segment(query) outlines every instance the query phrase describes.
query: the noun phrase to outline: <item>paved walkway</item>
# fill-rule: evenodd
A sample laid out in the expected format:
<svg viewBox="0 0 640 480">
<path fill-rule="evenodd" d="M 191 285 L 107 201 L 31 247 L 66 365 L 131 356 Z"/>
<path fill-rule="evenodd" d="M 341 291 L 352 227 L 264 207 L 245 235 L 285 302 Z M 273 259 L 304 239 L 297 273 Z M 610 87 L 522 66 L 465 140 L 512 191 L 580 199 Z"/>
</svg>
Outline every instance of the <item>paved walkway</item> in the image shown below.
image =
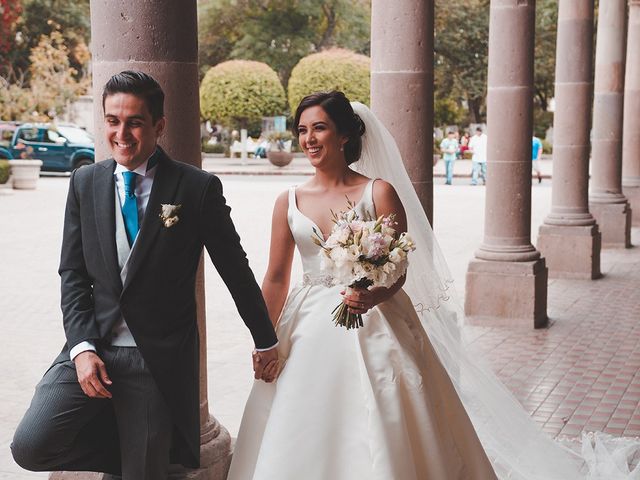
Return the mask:
<svg viewBox="0 0 640 480">
<path fill-rule="evenodd" d="M 618 435 L 640 435 L 640 324 L 640 248 L 622 250 L 604 250 L 602 257 L 603 278 L 596 281 L 552 280 L 549 285 L 549 315 L 552 321 L 547 330 L 471 327 L 466 328 L 476 348 L 485 352 L 491 365 L 541 426 L 550 434 L 574 437 L 584 428 L 602 430 Z M 59 300 L 59 280 L 56 273 L 61 238 L 63 207 L 69 181 L 66 177 L 42 178 L 36 191 L 0 190 L 0 320 L 4 340 L 0 356 L 0 479 L 46 478 L 46 474 L 34 474 L 23 471 L 12 462 L 8 448 L 13 431 L 27 406 L 35 385 L 63 344 Z M 236 436 L 244 403 L 252 383 L 249 355 L 251 348 L 250 336 L 237 316 L 232 300 L 209 262 L 206 266 L 208 374 L 210 410 Z M 435 189 L 435 229 L 459 289 L 463 290 L 467 263 L 482 240 L 485 188 L 467 186 L 467 179 L 456 179 L 450 188 L 437 182 Z M 226 197 L 233 208 L 232 214 L 257 278 L 261 279 L 266 269 L 270 217 L 274 198 L 290 185 L 305 182 L 308 176 L 223 176 Z M 539 226 L 550 207 L 550 182 L 546 180 L 532 188 L 532 229 L 534 240 Z M 640 244 L 640 229 L 633 229 L 634 244 Z M 296 279 L 301 273 L 297 263 L 292 274 Z"/>
<path fill-rule="evenodd" d="M 474 343 L 485 353 L 494 369 L 539 424 L 551 435 L 578 436 L 583 430 L 602 431 L 617 436 L 640 437 L 640 249 L 605 250 L 602 256 L 602 268 L 605 276 L 598 280 L 550 280 L 549 285 L 548 311 L 551 321 L 550 327 L 542 330 L 467 327 L 470 333 L 479 335 Z M 636 244 L 640 241 L 640 230 L 634 229 L 634 240 Z"/>
<path fill-rule="evenodd" d="M 313 169 L 306 158 L 297 154 L 289 165 L 282 167 L 277 167 L 271 164 L 267 159 L 257 158 L 247 159 L 244 163 L 238 158 L 227 158 L 204 154 L 203 159 L 203 169 L 222 175 L 283 175 L 292 176 L 303 175 L 313 175 Z M 459 160 L 454 163 L 454 179 L 467 179 L 471 177 L 472 164 L 471 160 Z M 543 179 L 551 179 L 552 163 L 549 157 L 544 156 L 540 163 L 540 167 Z M 434 178 L 445 179 L 445 162 L 441 160 L 434 167 Z"/>
</svg>

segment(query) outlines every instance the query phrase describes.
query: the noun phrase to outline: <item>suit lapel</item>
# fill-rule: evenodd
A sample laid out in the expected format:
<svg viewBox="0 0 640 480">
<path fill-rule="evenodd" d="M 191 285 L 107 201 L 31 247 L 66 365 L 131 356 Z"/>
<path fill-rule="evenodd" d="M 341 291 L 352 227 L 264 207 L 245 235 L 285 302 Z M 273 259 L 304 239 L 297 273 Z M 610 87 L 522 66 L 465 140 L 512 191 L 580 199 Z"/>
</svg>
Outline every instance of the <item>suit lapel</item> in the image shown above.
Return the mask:
<svg viewBox="0 0 640 480">
<path fill-rule="evenodd" d="M 148 252 L 152 247 L 155 239 L 162 227 L 162 223 L 159 217 L 161 210 L 161 204 L 174 203 L 175 193 L 180 180 L 180 171 L 160 148 L 157 167 L 149 199 L 136 241 L 133 247 L 128 263 L 128 270 L 123 289 L 126 289 L 135 275 Z"/>
<path fill-rule="evenodd" d="M 97 165 L 94 171 L 93 181 L 94 203 L 94 213 L 98 235 L 98 239 L 103 258 L 110 276 L 112 285 L 119 291 L 122 287 L 118 265 L 115 234 L 115 191 L 114 176 L 115 162 L 112 160 L 108 160 Z"/>
</svg>

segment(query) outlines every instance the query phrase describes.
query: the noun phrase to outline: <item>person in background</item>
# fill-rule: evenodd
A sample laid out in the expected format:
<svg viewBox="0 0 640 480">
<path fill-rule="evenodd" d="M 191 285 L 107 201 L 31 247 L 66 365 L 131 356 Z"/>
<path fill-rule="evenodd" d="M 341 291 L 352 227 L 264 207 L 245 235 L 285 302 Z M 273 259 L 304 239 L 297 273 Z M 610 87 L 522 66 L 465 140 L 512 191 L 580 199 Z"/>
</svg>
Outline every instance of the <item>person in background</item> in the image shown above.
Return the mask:
<svg viewBox="0 0 640 480">
<path fill-rule="evenodd" d="M 535 171 L 537 175 L 538 183 L 542 183 L 542 176 L 540 168 L 540 163 L 543 147 L 541 140 L 537 137 L 533 136 L 532 141 L 532 167 L 533 171 Z"/>
<path fill-rule="evenodd" d="M 482 178 L 484 184 L 486 184 L 486 176 L 487 168 L 486 170 L 487 152 L 487 135 L 483 133 L 483 129 L 477 126 L 475 135 L 469 140 L 469 150 L 473 153 L 472 162 L 472 178 L 471 185 L 478 185 L 478 179 L 479 173 Z"/>
<path fill-rule="evenodd" d="M 457 154 L 458 159 L 462 159 L 464 158 L 464 154 L 468 149 L 469 138 L 469 134 L 470 133 L 466 132 L 460 137 L 459 142 L 459 148 Z"/>
<path fill-rule="evenodd" d="M 269 146 L 269 142 L 266 137 L 262 133 L 257 141 L 258 145 L 259 146 L 257 146 L 254 154 L 254 158 L 266 158 L 267 156 L 267 151 Z"/>
<path fill-rule="evenodd" d="M 456 138 L 456 132 L 449 130 L 446 138 L 444 138 L 440 144 L 440 149 L 443 154 L 444 162 L 445 160 L 446 176 L 446 184 L 451 186 L 453 177 L 453 170 L 459 145 L 458 141 Z"/>
</svg>

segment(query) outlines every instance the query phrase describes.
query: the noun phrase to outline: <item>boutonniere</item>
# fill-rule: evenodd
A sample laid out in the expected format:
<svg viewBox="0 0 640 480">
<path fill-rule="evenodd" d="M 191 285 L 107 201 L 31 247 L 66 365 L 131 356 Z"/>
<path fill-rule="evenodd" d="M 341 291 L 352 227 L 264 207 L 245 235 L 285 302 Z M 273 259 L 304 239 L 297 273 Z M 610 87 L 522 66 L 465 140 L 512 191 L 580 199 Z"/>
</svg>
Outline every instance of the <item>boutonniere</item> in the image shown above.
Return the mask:
<svg viewBox="0 0 640 480">
<path fill-rule="evenodd" d="M 177 214 L 183 205 L 161 204 L 161 212 L 159 216 L 165 228 L 169 228 L 176 224 L 180 220 Z"/>
</svg>

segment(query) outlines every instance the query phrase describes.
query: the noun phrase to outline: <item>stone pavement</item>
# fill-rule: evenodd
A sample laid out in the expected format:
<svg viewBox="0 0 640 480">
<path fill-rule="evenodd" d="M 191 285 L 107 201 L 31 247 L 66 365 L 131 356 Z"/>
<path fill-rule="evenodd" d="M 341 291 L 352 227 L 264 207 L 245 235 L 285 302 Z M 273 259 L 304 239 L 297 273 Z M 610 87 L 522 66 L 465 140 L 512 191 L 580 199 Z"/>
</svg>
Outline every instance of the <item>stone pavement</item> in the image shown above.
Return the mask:
<svg viewBox="0 0 640 480">
<path fill-rule="evenodd" d="M 640 249 L 604 250 L 602 257 L 603 278 L 595 281 L 571 280 L 551 280 L 549 286 L 549 315 L 552 323 L 548 329 L 466 327 L 475 348 L 485 353 L 490 364 L 542 427 L 551 435 L 559 434 L 573 438 L 584 428 L 602 430 L 618 435 L 640 435 L 640 337 Z M 36 191 L 0 190 L 0 324 L 4 339 L 0 356 L 0 479 L 46 478 L 46 474 L 24 472 L 12 462 L 8 448 L 13 431 L 27 406 L 35 385 L 64 342 L 59 307 L 59 280 L 57 273 L 64 203 L 68 182 L 66 177 L 42 177 Z M 252 384 L 250 360 L 251 338 L 236 313 L 232 300 L 211 264 L 206 262 L 206 291 L 209 399 L 211 411 L 233 435 L 237 433 L 244 403 Z M 435 230 L 461 294 L 467 263 L 482 240 L 484 187 L 468 187 L 466 179 L 456 179 L 453 186 L 441 185 L 442 180 L 435 185 Z M 281 175 L 244 175 L 222 177 L 235 222 L 257 278 L 261 279 L 266 269 L 271 210 L 275 196 L 290 185 L 305 182 L 309 177 Z M 550 209 L 550 182 L 546 180 L 532 189 L 532 230 L 535 241 L 538 227 Z M 640 244 L 640 230 L 633 229 L 633 241 Z M 301 276 L 300 265 L 295 264 L 293 278 Z"/>
</svg>

